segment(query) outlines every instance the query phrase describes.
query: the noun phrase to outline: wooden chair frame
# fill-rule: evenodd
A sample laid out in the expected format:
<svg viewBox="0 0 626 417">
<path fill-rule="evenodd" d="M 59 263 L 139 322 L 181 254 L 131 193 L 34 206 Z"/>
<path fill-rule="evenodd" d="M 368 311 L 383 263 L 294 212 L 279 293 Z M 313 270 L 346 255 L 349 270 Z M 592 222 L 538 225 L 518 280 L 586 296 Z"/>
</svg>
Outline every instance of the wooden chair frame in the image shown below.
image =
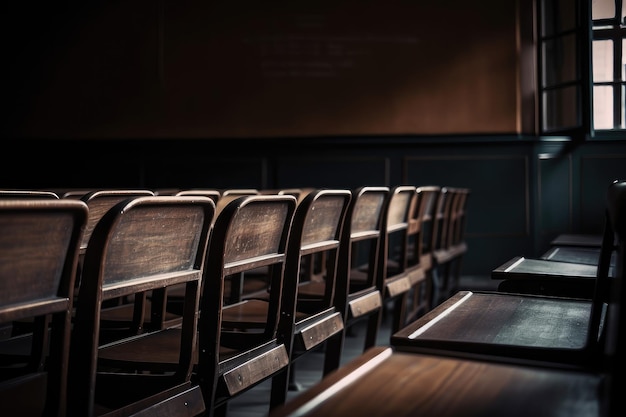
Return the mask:
<svg viewBox="0 0 626 417">
<path fill-rule="evenodd" d="M 0 341 L 0 357 L 3 364 L 7 358 L 6 348 L 16 353 L 6 366 L 0 366 L 0 401 L 3 415 L 14 416 L 51 416 L 62 417 L 66 415 L 67 376 L 73 295 L 81 240 L 87 221 L 88 209 L 83 202 L 54 199 L 19 199 L 0 201 L 0 323 L 10 323 L 15 320 L 34 319 L 32 333 Z"/>
<path fill-rule="evenodd" d="M 190 383 L 197 340 L 197 323 L 201 282 L 204 272 L 204 262 L 215 210 L 213 201 L 205 197 L 146 196 L 129 198 L 118 203 L 106 212 L 95 227 L 85 254 L 81 287 L 76 303 L 70 366 L 70 410 L 72 416 L 125 416 L 150 410 L 151 415 L 193 415 L 204 413 L 205 405 L 199 386 Z M 124 370 L 115 364 L 117 352 L 132 351 L 136 338 L 162 336 L 170 330 L 164 329 L 110 342 L 104 345 L 100 343 L 100 317 L 104 301 L 118 297 L 142 294 L 148 291 L 159 292 L 168 287 L 182 284 L 186 286 L 185 309 L 179 329 L 177 350 L 173 353 L 177 359 L 172 371 L 148 374 Z M 157 344 L 150 347 L 154 352 L 139 352 L 139 356 L 160 352 Z M 143 310 L 140 310 L 134 320 L 143 321 Z M 162 305 L 161 314 L 166 306 Z"/>
</svg>

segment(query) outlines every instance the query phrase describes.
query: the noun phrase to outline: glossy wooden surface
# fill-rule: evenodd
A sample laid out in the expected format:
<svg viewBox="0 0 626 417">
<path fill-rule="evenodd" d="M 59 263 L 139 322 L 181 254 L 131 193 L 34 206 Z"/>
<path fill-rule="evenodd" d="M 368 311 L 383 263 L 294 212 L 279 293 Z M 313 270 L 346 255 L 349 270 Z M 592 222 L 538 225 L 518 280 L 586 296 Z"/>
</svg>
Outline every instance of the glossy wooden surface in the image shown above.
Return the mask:
<svg viewBox="0 0 626 417">
<path fill-rule="evenodd" d="M 410 353 L 394 352 L 392 348 L 374 347 L 283 406 L 269 413 L 269 417 L 302 417 L 307 416 L 340 417 L 361 415 L 370 417 L 459 416 L 580 416 L 590 417 L 603 415 L 601 397 L 602 377 L 596 374 L 499 364 Z"/>
<path fill-rule="evenodd" d="M 83 241 L 80 249 L 84 251 L 88 244 L 92 233 L 96 225 L 105 213 L 112 207 L 119 202 L 125 199 L 133 197 L 155 195 L 151 190 L 123 190 L 96 190 L 85 193 L 79 198 L 89 206 L 89 216 L 87 225 L 83 237 Z"/>
<path fill-rule="evenodd" d="M 499 291 L 508 292 L 570 297 L 590 299 L 593 297 L 597 274 L 597 265 L 586 263 L 556 261 L 545 259 L 531 259 L 520 256 L 516 256 L 493 270 L 491 274 L 492 279 L 502 280 L 498 287 Z M 563 247 L 569 250 L 570 247 Z M 570 249 L 579 249 L 574 247 Z"/>
<path fill-rule="evenodd" d="M 12 332 L 0 339 L 0 403 L 2 416 L 65 416 L 66 409 L 67 375 L 73 294 L 81 238 L 87 219 L 87 207 L 83 202 L 61 200 L 48 197 L 40 198 L 0 199 L 0 326 L 8 326 L 13 328 Z M 15 332 L 17 321 L 26 323 L 27 329 Z"/>
<path fill-rule="evenodd" d="M 386 209 L 383 220 L 382 234 L 383 236 L 378 265 L 383 282 L 383 303 L 388 303 L 392 305 L 393 329 L 398 330 L 405 324 L 408 305 L 408 295 L 414 285 L 420 285 L 424 278 L 424 274 L 410 274 L 411 270 L 408 262 L 410 254 L 409 239 L 410 212 L 416 197 L 416 186 L 394 186 L 390 191 L 389 200 L 386 205 Z M 411 275 L 415 278 L 413 283 L 410 279 Z"/>
<path fill-rule="evenodd" d="M 539 257 L 542 259 L 563 262 L 569 262 L 580 263 L 590 265 L 597 265 L 600 257 L 600 248 L 579 247 L 567 246 L 553 246 Z"/>
<path fill-rule="evenodd" d="M 544 279 L 566 279 L 591 280 L 595 280 L 597 273 L 597 266 L 593 265 L 571 262 L 554 262 L 547 260 L 526 258 L 522 256 L 516 256 L 493 270 L 491 274 L 493 279 L 528 279 L 528 275 L 531 274 L 535 277 L 540 277 Z"/>
<path fill-rule="evenodd" d="M 492 292 L 480 292 L 460 291 L 422 317 L 391 336 L 391 345 L 400 350 L 424 352 L 431 350 L 449 351 L 462 355 L 494 355 L 510 361 L 525 362 L 539 360 L 562 361 L 566 362 L 573 361 L 571 355 L 580 355 L 586 346 L 592 303 L 586 300 L 545 297 L 529 295 Z"/>
<path fill-rule="evenodd" d="M 77 300 L 72 334 L 69 373 L 70 377 L 69 404 L 73 416 L 100 416 L 102 407 L 125 416 L 139 409 L 152 415 L 186 416 L 189 410 L 204 410 L 205 406 L 200 389 L 190 387 L 196 341 L 200 286 L 203 277 L 205 256 L 216 205 L 207 197 L 159 196 L 144 196 L 120 202 L 105 213 L 95 227 L 85 254 L 80 291 Z M 104 301 L 124 296 L 138 297 L 145 292 L 162 292 L 167 286 L 185 285 L 185 307 L 180 326 L 182 334 L 172 352 L 178 359 L 172 373 L 140 374 L 135 372 L 140 363 L 166 347 L 155 343 L 150 345 L 150 350 L 137 354 L 132 332 L 106 344 L 101 340 L 100 313 Z M 152 302 L 152 321 L 157 322 L 164 313 L 164 304 Z M 138 309 L 132 319 L 134 328 L 141 328 L 145 309 Z M 122 354 L 131 352 L 140 357 L 136 364 L 127 364 Z M 181 407 L 175 415 L 171 404 L 180 404 L 185 401 L 193 406 L 188 410 Z"/>
<path fill-rule="evenodd" d="M 602 243 L 602 235 L 590 234 L 560 234 L 549 243 L 553 246 L 570 246 L 593 247 L 600 247 Z"/>
</svg>

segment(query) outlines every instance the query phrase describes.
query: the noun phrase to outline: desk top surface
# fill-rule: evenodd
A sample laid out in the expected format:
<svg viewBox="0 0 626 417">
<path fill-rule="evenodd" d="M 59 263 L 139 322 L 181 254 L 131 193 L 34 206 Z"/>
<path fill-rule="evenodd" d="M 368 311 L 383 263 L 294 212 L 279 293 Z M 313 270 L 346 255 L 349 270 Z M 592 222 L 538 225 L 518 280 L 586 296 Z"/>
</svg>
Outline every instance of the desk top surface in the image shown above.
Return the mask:
<svg viewBox="0 0 626 417">
<path fill-rule="evenodd" d="M 540 349 L 551 348 L 577 350 L 586 346 L 592 304 L 590 300 L 571 299 L 491 292 L 480 292 L 460 291 L 422 317 L 402 329 L 391 336 L 391 346 L 422 346 L 441 347 L 445 344 L 506 345 Z"/>
<path fill-rule="evenodd" d="M 571 246 L 594 247 L 601 247 L 602 241 L 602 235 L 592 234 L 560 234 L 549 243 L 554 246 Z"/>
<path fill-rule="evenodd" d="M 601 407 L 598 393 L 602 378 L 598 374 L 500 364 L 411 353 L 394 352 L 392 348 L 374 347 L 341 368 L 284 405 L 270 412 L 269 417 L 322 416 L 326 417 L 365 416 L 369 417 L 440 416 L 508 416 L 599 416 Z"/>
<path fill-rule="evenodd" d="M 583 280 L 581 281 L 595 280 L 597 276 L 597 266 L 593 265 L 574 262 L 559 262 L 551 260 L 541 259 L 533 259 L 517 256 L 494 269 L 491 274 L 491 279 L 535 279 L 572 280 Z"/>
</svg>

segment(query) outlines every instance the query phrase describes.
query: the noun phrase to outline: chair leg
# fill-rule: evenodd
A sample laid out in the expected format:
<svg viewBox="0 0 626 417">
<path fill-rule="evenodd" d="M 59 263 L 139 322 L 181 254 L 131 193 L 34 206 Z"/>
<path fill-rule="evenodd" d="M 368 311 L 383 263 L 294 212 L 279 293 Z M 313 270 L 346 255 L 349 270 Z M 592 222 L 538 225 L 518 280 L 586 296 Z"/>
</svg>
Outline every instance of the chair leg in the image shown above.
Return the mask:
<svg viewBox="0 0 626 417">
<path fill-rule="evenodd" d="M 289 368 L 288 375 L 289 373 L 289 382 L 288 387 L 289 391 L 300 391 L 302 390 L 302 386 L 297 381 L 295 376 L 296 372 L 295 363 L 292 363 Z"/>
<path fill-rule="evenodd" d="M 270 410 L 285 403 L 287 399 L 287 391 L 291 389 L 291 376 L 294 365 L 293 361 L 286 369 L 280 372 L 273 377 L 271 382 L 270 405 Z"/>
<path fill-rule="evenodd" d="M 351 327 L 352 326 L 348 326 L 345 330 L 335 337 L 330 338 L 326 342 L 326 351 L 324 361 L 324 366 L 323 375 L 325 376 L 331 372 L 339 368 L 341 364 L 341 358 L 346 334 Z"/>
<path fill-rule="evenodd" d="M 378 312 L 370 315 L 367 321 L 367 329 L 365 337 L 364 351 L 376 345 L 377 342 L 378 330 L 380 326 L 382 318 L 382 313 L 384 309 L 381 307 Z"/>
<path fill-rule="evenodd" d="M 214 407 L 213 412 L 213 417 L 226 417 L 228 409 L 228 402 L 226 402 L 218 406 Z"/>
</svg>

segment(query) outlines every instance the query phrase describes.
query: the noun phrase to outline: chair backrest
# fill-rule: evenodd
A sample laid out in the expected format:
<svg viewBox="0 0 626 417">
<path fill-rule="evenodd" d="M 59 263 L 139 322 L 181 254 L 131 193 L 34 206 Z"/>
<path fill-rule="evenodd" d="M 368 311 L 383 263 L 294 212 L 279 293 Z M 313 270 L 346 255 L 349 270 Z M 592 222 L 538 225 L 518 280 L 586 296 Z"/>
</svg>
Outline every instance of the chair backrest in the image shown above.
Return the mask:
<svg viewBox="0 0 626 417">
<path fill-rule="evenodd" d="M 222 189 L 221 192 L 221 196 L 235 196 L 256 195 L 261 193 L 258 189 L 250 188 L 232 188 L 228 189 Z"/>
<path fill-rule="evenodd" d="M 0 190 L 0 199 L 23 198 L 33 198 L 38 199 L 42 198 L 55 199 L 59 199 L 58 195 L 51 191 L 27 190 Z"/>
<path fill-rule="evenodd" d="M 392 319 L 392 331 L 398 330 L 405 318 L 408 294 L 412 286 L 408 272 L 408 263 L 410 254 L 409 237 L 410 211 L 416 196 L 416 186 L 400 185 L 391 188 L 384 210 L 381 230 L 382 238 L 380 248 L 379 269 L 378 278 L 382 280 L 381 285 L 384 300 L 393 300 Z"/>
<path fill-rule="evenodd" d="M 335 304 L 335 291 L 338 274 L 339 253 L 343 223 L 351 197 L 351 190 L 328 189 L 311 191 L 298 205 L 290 232 L 286 266 L 283 301 L 290 304 L 285 306 L 286 310 L 291 312 L 294 319 L 286 333 L 293 335 L 297 323 L 303 319 L 297 312 L 308 317 L 331 310 L 339 311 Z M 320 293 L 321 297 L 298 297 L 298 288 L 303 281 L 311 278 L 309 274 L 310 270 L 304 267 L 306 262 L 307 267 L 311 264 L 319 264 L 324 272 L 324 291 Z M 301 340 L 301 349 L 307 350 L 322 342 L 323 334 L 318 334 L 305 340 Z"/>
<path fill-rule="evenodd" d="M 186 190 L 181 190 L 175 193 L 175 195 L 180 196 L 205 196 L 211 198 L 216 204 L 221 196 L 221 192 L 216 189 L 184 189 Z"/>
<path fill-rule="evenodd" d="M 467 188 L 462 188 L 458 187 L 453 189 L 453 198 L 450 215 L 450 226 L 448 230 L 449 237 L 448 238 L 449 245 L 453 247 L 465 244 L 465 235 L 467 215 L 467 207 L 470 190 Z"/>
<path fill-rule="evenodd" d="M 0 402 L 3 414 L 31 416 L 64 416 L 66 404 L 67 374 L 73 294 L 81 237 L 87 221 L 88 209 L 83 202 L 54 199 L 0 200 L 0 324 L 30 318 L 35 318 L 30 358 L 26 367 L 0 368 Z"/>
<path fill-rule="evenodd" d="M 84 195 L 94 190 L 73 189 L 71 189 L 71 190 L 67 190 L 63 191 L 59 194 L 61 198 L 77 199 L 81 199 Z"/>
<path fill-rule="evenodd" d="M 441 187 L 435 210 L 434 226 L 432 236 L 431 247 L 435 256 L 439 253 L 448 249 L 450 245 L 450 220 L 452 208 L 453 198 L 452 188 L 445 186 Z"/>
<path fill-rule="evenodd" d="M 241 196 L 254 195 L 260 194 L 259 190 L 255 189 L 245 189 L 226 189 L 220 190 L 220 197 L 217 203 L 217 213 L 219 214 L 224 207 L 233 200 Z"/>
<path fill-rule="evenodd" d="M 347 328 L 356 320 L 369 316 L 371 320 L 366 336 L 365 347 L 372 346 L 376 343 L 377 333 L 382 311 L 382 281 L 379 277 L 379 251 L 382 244 L 382 222 L 385 205 L 390 191 L 388 187 L 364 186 L 353 190 L 351 202 L 347 212 L 342 233 L 341 251 L 338 274 L 347 278 L 339 278 L 336 287 L 336 294 Z M 356 276 L 360 276 L 358 282 L 352 280 Z"/>
<path fill-rule="evenodd" d="M 407 267 L 409 279 L 412 285 L 412 291 L 405 315 L 404 322 L 411 322 L 429 311 L 431 307 L 434 283 L 433 274 L 433 254 L 431 248 L 433 226 L 437 201 L 441 187 L 434 185 L 416 186 L 416 192 L 410 208 L 408 233 L 408 252 Z"/>
<path fill-rule="evenodd" d="M 95 227 L 84 257 L 83 274 L 80 291 L 76 302 L 70 366 L 70 399 L 73 415 L 91 416 L 100 403 L 112 408 L 133 408 L 135 403 L 181 384 L 189 383 L 193 364 L 196 340 L 200 287 L 204 271 L 204 261 L 215 209 L 213 201 L 206 197 L 144 196 L 126 199 L 116 204 L 105 213 Z M 172 374 L 148 375 L 145 381 L 135 374 L 116 373 L 100 374 L 98 364 L 100 314 L 105 301 L 123 296 L 131 296 L 149 291 L 162 291 L 169 286 L 186 285 L 185 302 L 178 366 Z"/>
<path fill-rule="evenodd" d="M 288 357 L 284 341 L 278 331 L 280 320 L 293 320 L 285 315 L 281 301 L 289 232 L 296 207 L 296 198 L 288 195 L 259 195 L 238 196 L 222 209 L 214 223 L 212 240 L 208 251 L 200 310 L 198 363 L 197 374 L 206 402 L 217 408 L 225 401 L 287 367 Z M 222 329 L 222 311 L 225 280 L 233 276 L 255 270 L 259 268 L 267 268 L 270 279 L 268 296 L 267 319 L 263 328 L 253 332 L 239 332 L 235 329 Z M 230 359 L 220 355 L 220 346 L 226 344 L 235 352 Z"/>
<path fill-rule="evenodd" d="M 90 191 L 80 197 L 80 200 L 86 203 L 89 208 L 89 216 L 87 226 L 83 238 L 81 246 L 82 251 L 86 248 L 92 233 L 96 225 L 104 214 L 112 207 L 119 202 L 131 197 L 142 196 L 153 196 L 154 192 L 147 190 L 112 190 L 96 190 Z"/>
<path fill-rule="evenodd" d="M 426 272 L 431 270 L 433 262 L 433 257 L 431 244 L 436 212 L 437 202 L 441 187 L 436 185 L 429 185 L 425 186 L 417 186 L 416 193 L 415 203 L 411 213 L 409 232 L 410 239 L 413 250 L 409 260 L 410 265 L 419 264 L 422 269 Z"/>
</svg>

